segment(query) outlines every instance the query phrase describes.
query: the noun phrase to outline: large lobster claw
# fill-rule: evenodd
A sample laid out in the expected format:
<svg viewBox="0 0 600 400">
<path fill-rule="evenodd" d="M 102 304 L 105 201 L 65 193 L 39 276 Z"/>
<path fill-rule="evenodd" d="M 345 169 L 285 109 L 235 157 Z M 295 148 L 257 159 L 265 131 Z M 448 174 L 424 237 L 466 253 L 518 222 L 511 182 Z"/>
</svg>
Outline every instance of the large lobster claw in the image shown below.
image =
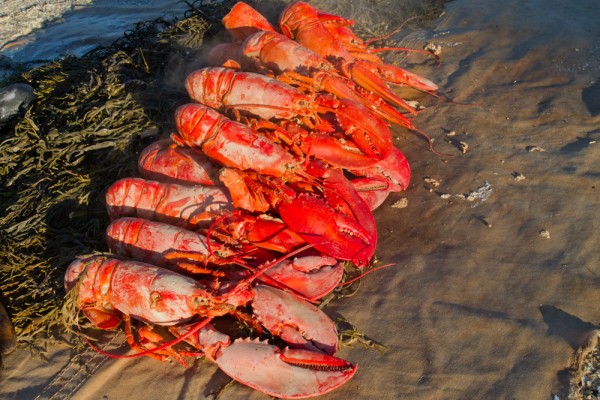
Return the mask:
<svg viewBox="0 0 600 400">
<path fill-rule="evenodd" d="M 306 398 L 324 394 L 341 386 L 351 378 L 356 371 L 357 366 L 336 357 L 310 351 L 286 348 L 282 350 L 265 342 L 247 340 L 236 340 L 232 345 L 220 349 L 217 353 L 216 362 L 222 371 L 234 379 L 250 387 L 272 396 L 282 398 Z"/>
<path fill-rule="evenodd" d="M 309 174 L 323 179 L 323 187 L 324 199 L 308 194 L 300 194 L 290 202 L 279 203 L 278 210 L 283 221 L 293 230 L 316 249 L 326 254 L 341 260 L 349 260 L 359 267 L 365 267 L 374 254 L 377 240 L 377 230 L 373 215 L 369 207 L 341 171 L 327 168 L 317 161 L 307 164 L 306 169 Z"/>
<path fill-rule="evenodd" d="M 349 135 L 360 150 L 367 155 L 378 160 L 384 159 L 390 152 L 393 145 L 392 136 L 390 131 L 388 125 L 372 112 L 360 103 L 351 100 L 341 99 L 335 114 L 338 122 L 343 129 L 345 134 Z"/>
<path fill-rule="evenodd" d="M 265 275 L 288 288 L 293 290 L 310 300 L 315 300 L 323 297 L 335 289 L 342 279 L 344 270 L 342 264 L 338 262 L 335 258 L 323 255 L 308 255 L 291 260 L 287 259 L 268 269 L 265 273 Z"/>
<path fill-rule="evenodd" d="M 243 41 L 245 38 L 258 31 L 276 31 L 264 16 L 247 4 L 240 1 L 235 5 L 227 15 L 223 18 L 222 22 L 227 30 L 236 41 Z"/>
<path fill-rule="evenodd" d="M 337 259 L 353 261 L 357 266 L 365 266 L 374 253 L 375 245 L 372 239 L 372 235 L 356 219 L 334 209 L 321 199 L 311 195 L 302 194 L 290 202 L 281 203 L 278 208 L 282 219 L 293 230 L 316 249 Z"/>
<path fill-rule="evenodd" d="M 337 333 L 333 323 L 326 314 L 311 304 L 300 299 L 289 293 L 265 285 L 257 285 L 252 290 L 254 294 L 252 302 L 253 314 L 271 333 L 279 336 L 290 345 L 297 348 L 280 348 L 258 339 L 238 339 L 231 343 L 231 338 L 208 325 L 203 327 L 196 336 L 188 337 L 187 342 L 200 349 L 228 375 L 239 382 L 269 395 L 281 398 L 303 398 L 317 396 L 338 388 L 350 379 L 355 373 L 357 366 L 339 358 L 333 356 L 337 348 Z M 178 336 L 184 335 L 191 328 L 180 325 L 171 328 L 171 332 Z"/>
<path fill-rule="evenodd" d="M 281 349 L 264 341 L 247 339 L 238 339 L 231 343 L 230 337 L 214 329 L 212 325 L 208 324 L 200 330 L 196 336 L 187 337 L 186 341 L 195 347 L 203 350 L 207 358 L 216 363 L 222 371 L 235 380 L 254 389 L 278 398 L 306 398 L 321 395 L 331 391 L 341 386 L 352 378 L 358 366 L 333 356 L 308 350 L 287 348 Z M 170 328 L 171 332 L 177 336 L 181 336 L 188 330 L 190 326 L 178 326 Z"/>
<path fill-rule="evenodd" d="M 290 293 L 265 285 L 256 285 L 253 289 L 254 296 L 251 304 L 253 309 L 254 315 L 271 333 L 280 337 L 293 347 L 331 354 L 336 353 L 338 342 L 337 331 L 333 322 L 323 311 L 311 304 L 298 298 Z"/>
<path fill-rule="evenodd" d="M 409 164 L 402 152 L 395 147 L 393 147 L 389 155 L 384 159 L 371 166 L 360 168 L 351 168 L 350 171 L 354 174 L 361 177 L 351 181 L 359 194 L 367 203 L 372 210 L 378 207 L 386 198 L 390 192 L 399 192 L 405 190 L 409 186 L 411 172 Z"/>
</svg>

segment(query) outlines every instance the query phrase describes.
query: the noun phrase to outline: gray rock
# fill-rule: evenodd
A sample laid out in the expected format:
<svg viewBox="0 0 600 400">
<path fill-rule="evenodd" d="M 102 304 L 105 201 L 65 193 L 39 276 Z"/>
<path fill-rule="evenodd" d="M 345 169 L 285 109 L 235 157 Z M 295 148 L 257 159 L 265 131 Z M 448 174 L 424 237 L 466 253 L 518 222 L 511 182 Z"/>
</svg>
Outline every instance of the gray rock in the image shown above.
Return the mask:
<svg viewBox="0 0 600 400">
<path fill-rule="evenodd" d="M 13 325 L 1 302 L 0 305 L 0 354 L 9 354 L 15 349 L 17 344 L 17 340 Z"/>
<path fill-rule="evenodd" d="M 16 83 L 18 84 L 13 84 L 0 89 L 0 123 L 3 123 L 15 116 L 24 108 L 28 106 L 35 97 L 33 89 L 31 86 L 23 83 Z"/>
</svg>

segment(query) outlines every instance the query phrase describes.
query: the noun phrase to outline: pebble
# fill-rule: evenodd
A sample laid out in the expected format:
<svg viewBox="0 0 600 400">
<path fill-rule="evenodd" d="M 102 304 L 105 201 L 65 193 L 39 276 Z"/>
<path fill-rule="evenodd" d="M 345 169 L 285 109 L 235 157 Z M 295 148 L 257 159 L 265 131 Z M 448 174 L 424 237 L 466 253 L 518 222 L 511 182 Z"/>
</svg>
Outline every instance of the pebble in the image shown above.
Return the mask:
<svg viewBox="0 0 600 400">
<path fill-rule="evenodd" d="M 525 180 L 526 178 L 522 173 L 518 172 L 513 172 L 512 177 L 513 175 L 513 180 L 519 182 L 517 181 Z"/>
<path fill-rule="evenodd" d="M 391 207 L 394 208 L 406 208 L 408 205 L 408 199 L 406 198 L 401 198 L 401 199 L 395 202 Z"/>
<path fill-rule="evenodd" d="M 535 146 L 529 146 L 525 149 L 529 152 L 545 152 L 545 149 L 541 147 Z"/>
<path fill-rule="evenodd" d="M 0 371 L 3 369 L 2 356 L 3 355 L 11 353 L 16 347 L 17 343 L 17 340 L 13 325 L 9 317 L 2 304 L 0 302 Z"/>
</svg>

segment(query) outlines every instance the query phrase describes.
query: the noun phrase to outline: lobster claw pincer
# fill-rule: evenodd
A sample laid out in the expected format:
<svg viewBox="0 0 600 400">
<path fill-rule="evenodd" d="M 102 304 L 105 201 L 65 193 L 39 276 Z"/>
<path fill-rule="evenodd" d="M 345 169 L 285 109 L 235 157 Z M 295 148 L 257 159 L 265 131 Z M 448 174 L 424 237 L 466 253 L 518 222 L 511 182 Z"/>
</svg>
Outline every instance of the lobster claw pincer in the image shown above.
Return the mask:
<svg viewBox="0 0 600 400">
<path fill-rule="evenodd" d="M 351 137 L 353 141 L 362 152 L 367 155 L 378 160 L 386 158 L 389 154 L 393 145 L 392 135 L 388 125 L 367 108 L 361 104 L 352 100 L 340 99 L 336 112 L 336 119 L 347 135 Z"/>
<path fill-rule="evenodd" d="M 338 212 L 321 199 L 311 195 L 302 194 L 290 202 L 283 202 L 279 205 L 278 210 L 283 221 L 293 230 L 316 249 L 326 254 L 341 260 L 350 260 L 358 266 L 364 266 L 373 255 L 375 250 L 376 244 L 371 233 L 356 219 L 344 213 Z"/>
<path fill-rule="evenodd" d="M 239 339 L 227 347 L 221 347 L 215 354 L 215 361 L 221 370 L 234 379 L 250 387 L 272 396 L 282 398 L 306 398 L 324 394 L 341 386 L 353 376 L 357 369 L 356 365 L 336 357 L 311 351 L 286 348 L 282 350 L 264 341 L 243 339 Z"/>
</svg>

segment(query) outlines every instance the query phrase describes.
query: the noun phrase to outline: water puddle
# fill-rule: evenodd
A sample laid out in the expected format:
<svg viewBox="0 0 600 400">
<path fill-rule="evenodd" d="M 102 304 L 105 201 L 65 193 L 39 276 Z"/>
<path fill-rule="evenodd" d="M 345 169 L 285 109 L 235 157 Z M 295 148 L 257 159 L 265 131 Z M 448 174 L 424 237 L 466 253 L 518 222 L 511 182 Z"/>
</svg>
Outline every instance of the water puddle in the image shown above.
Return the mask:
<svg viewBox="0 0 600 400">
<path fill-rule="evenodd" d="M 55 22 L 49 23 L 47 27 L 40 29 L 29 35 L 21 37 L 5 46 L 1 53 L 17 62 L 24 62 L 54 59 L 67 54 L 80 56 L 102 45 L 109 45 L 125 32 L 134 28 L 136 23 L 143 21 L 152 21 L 158 18 L 162 18 L 168 21 L 183 18 L 185 11 L 189 8 L 188 4 L 182 1 L 164 0 L 95 0 L 93 4 L 78 7 Z"/>
</svg>

